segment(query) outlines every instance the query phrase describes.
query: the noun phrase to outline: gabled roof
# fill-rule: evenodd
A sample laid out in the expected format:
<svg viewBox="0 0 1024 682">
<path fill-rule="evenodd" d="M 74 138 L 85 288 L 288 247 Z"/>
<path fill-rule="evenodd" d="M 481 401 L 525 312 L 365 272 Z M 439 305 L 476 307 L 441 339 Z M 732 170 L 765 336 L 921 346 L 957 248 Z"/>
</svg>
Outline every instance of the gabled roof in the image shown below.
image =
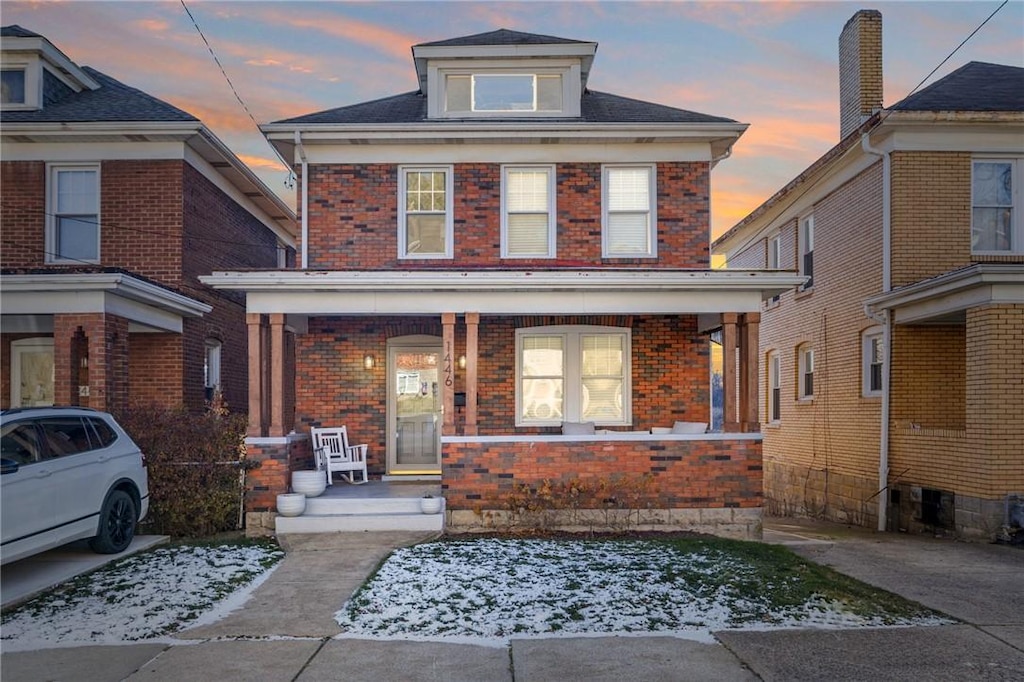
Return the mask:
<svg viewBox="0 0 1024 682">
<path fill-rule="evenodd" d="M 445 47 L 468 46 L 512 45 L 588 44 L 589 42 L 517 31 L 506 29 L 499 29 L 493 31 L 436 41 L 421 43 L 413 47 Z"/>
<path fill-rule="evenodd" d="M 57 101 L 49 103 L 41 110 L 7 110 L 0 112 L 0 122 L 8 123 L 53 122 L 102 122 L 125 121 L 194 122 L 200 120 L 190 114 L 142 91 L 128 86 L 105 74 L 89 67 L 81 69 L 100 84 L 100 88 L 72 94 Z"/>
<path fill-rule="evenodd" d="M 11 25 L 9 26 L 0 27 L 0 37 L 16 37 L 39 38 L 43 37 L 41 35 L 28 30 L 18 25 Z"/>
<path fill-rule="evenodd" d="M 581 114 L 579 118 L 566 119 L 550 118 L 531 121 L 520 119 L 507 119 L 521 125 L 547 125 L 551 123 L 566 120 L 589 123 L 736 123 L 731 119 L 709 115 L 596 91 L 586 91 L 581 98 Z M 426 96 L 414 91 L 372 101 L 332 109 L 279 121 L 271 124 L 407 124 L 428 121 Z M 451 118 L 432 122 L 458 127 L 467 120 Z M 493 122 L 503 119 L 489 119 Z"/>
<path fill-rule="evenodd" d="M 1024 68 L 974 61 L 959 68 L 943 78 L 918 92 L 909 96 L 892 107 L 893 111 L 1024 111 Z"/>
</svg>

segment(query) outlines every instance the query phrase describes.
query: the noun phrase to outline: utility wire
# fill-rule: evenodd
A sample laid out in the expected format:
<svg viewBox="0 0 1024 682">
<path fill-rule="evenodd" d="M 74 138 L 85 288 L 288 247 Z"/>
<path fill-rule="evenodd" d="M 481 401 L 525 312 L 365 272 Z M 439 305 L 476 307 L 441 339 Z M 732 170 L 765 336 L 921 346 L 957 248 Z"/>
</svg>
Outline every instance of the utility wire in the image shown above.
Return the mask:
<svg viewBox="0 0 1024 682">
<path fill-rule="evenodd" d="M 291 168 L 291 164 L 284 158 L 273 144 L 267 139 L 249 108 L 236 89 L 217 55 L 184 0 L 179 0 L 183 8 L 199 34 L 235 97 L 252 122 L 256 129 L 274 152 L 277 157 L 284 165 L 288 173 L 285 185 L 289 187 L 294 187 L 295 175 Z"/>
<path fill-rule="evenodd" d="M 915 93 L 976 34 L 1004 7 L 1008 4 L 1009 0 L 1004 1 L 966 37 L 908 93 L 897 101 L 897 103 L 906 99 Z M 876 122 L 861 134 L 869 134 L 883 123 L 893 112 L 892 108 L 883 108 Z M 812 186 L 808 184 L 794 195 L 779 213 L 784 214 L 801 198 L 810 190 Z M 734 249 L 734 253 L 741 253 L 761 238 L 759 232 L 746 241 L 740 248 Z M 858 146 L 852 145 L 843 152 L 840 159 L 846 156 Z"/>
</svg>

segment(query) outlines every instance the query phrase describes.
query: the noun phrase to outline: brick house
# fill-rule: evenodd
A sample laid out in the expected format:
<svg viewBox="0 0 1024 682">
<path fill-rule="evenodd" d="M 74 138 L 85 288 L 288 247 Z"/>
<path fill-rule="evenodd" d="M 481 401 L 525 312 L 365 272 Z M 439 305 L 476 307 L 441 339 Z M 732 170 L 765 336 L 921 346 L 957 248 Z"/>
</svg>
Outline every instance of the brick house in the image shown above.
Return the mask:
<svg viewBox="0 0 1024 682">
<path fill-rule="evenodd" d="M 286 158 L 294 158 L 299 184 L 301 270 L 225 272 L 202 278 L 217 289 L 246 292 L 250 330 L 250 455 L 262 458 L 247 505 L 250 527 L 270 523 L 276 494 L 287 490 L 289 471 L 310 466 L 309 427 L 342 425 L 368 446 L 371 478 L 434 477 L 442 481 L 449 527 L 475 526 L 519 485 L 650 476 L 658 493 L 643 501 L 655 526 L 696 527 L 746 536 L 760 533 L 761 484 L 760 441 L 756 420 L 757 329 L 761 300 L 801 281 L 793 274 L 712 271 L 709 267 L 709 175 L 747 127 L 735 121 L 590 90 L 587 85 L 597 43 L 503 30 L 412 46 L 419 90 L 267 124 L 262 128 Z M 721 433 L 703 434 L 710 417 L 710 331 L 721 329 L 727 349 L 742 348 L 739 372 L 730 367 L 725 402 L 743 410 Z M 652 428 L 672 429 L 676 422 L 701 423 L 698 435 L 652 434 Z"/>
<path fill-rule="evenodd" d="M 1024 172 L 1024 68 L 972 62 L 888 108 L 882 108 L 881 14 L 867 9 L 850 19 L 840 37 L 841 142 L 713 244 L 713 251 L 727 255 L 729 268 L 797 268 L 809 281 L 764 304 L 760 340 L 766 508 L 775 514 L 817 516 L 886 530 L 947 529 L 963 536 L 991 537 L 1020 510 L 1014 503 L 1024 488 L 1024 223 L 1021 209 Z"/>
<path fill-rule="evenodd" d="M 56 404 L 86 406 L 115 411 L 136 400 L 199 410 L 211 393 L 219 388 L 231 409 L 247 409 L 246 335 L 244 301 L 238 293 L 216 291 L 198 281 L 199 276 L 224 267 L 275 267 L 294 259 L 294 213 L 195 117 L 93 69 L 74 63 L 46 38 L 16 25 L 1 28 L 3 101 L 0 107 L 2 170 L 2 289 L 2 332 L 0 405 L 4 407 Z"/>
</svg>

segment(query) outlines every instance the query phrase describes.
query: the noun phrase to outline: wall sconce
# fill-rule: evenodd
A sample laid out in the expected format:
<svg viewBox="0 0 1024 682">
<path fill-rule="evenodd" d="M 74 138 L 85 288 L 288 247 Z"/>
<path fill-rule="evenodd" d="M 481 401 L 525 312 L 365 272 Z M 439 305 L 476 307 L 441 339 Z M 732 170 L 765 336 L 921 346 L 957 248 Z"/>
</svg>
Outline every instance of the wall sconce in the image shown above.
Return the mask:
<svg viewBox="0 0 1024 682">
<path fill-rule="evenodd" d="M 375 360 L 373 355 L 368 354 L 363 357 L 363 363 L 364 369 L 368 370 L 372 370 L 375 365 Z"/>
<path fill-rule="evenodd" d="M 461 355 L 458 359 L 458 365 L 460 369 L 465 369 L 467 364 L 467 359 L 465 355 Z"/>
</svg>

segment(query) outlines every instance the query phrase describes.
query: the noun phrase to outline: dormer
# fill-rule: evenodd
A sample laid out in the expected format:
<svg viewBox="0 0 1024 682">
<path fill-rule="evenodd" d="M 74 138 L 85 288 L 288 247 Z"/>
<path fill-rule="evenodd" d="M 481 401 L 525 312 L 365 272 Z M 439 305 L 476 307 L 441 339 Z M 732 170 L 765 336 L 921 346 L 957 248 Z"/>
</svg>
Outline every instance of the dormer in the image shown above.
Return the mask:
<svg viewBox="0 0 1024 682">
<path fill-rule="evenodd" d="M 62 99 L 68 94 L 100 88 L 100 84 L 79 67 L 44 37 L 15 25 L 0 28 L 0 110 L 41 110 L 48 104 Z"/>
<path fill-rule="evenodd" d="M 421 92 L 427 97 L 428 119 L 578 118 L 581 114 L 581 99 L 598 44 L 502 29 L 496 31 L 416 45 L 412 49 Z"/>
</svg>

